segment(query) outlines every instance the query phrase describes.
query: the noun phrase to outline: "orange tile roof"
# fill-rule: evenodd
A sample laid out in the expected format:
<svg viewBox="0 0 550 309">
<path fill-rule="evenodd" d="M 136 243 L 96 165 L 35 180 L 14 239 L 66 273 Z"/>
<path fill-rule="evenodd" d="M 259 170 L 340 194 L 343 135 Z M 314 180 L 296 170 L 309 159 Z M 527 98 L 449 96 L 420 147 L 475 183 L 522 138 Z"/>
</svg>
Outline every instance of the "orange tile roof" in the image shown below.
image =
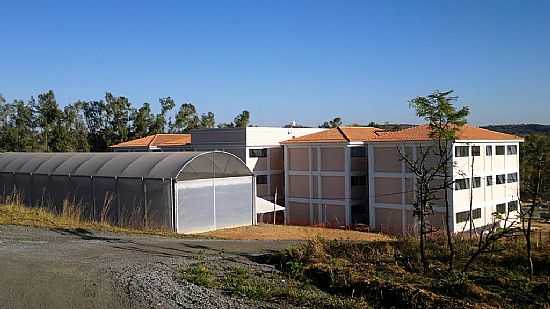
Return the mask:
<svg viewBox="0 0 550 309">
<path fill-rule="evenodd" d="M 456 134 L 456 140 L 523 140 L 522 138 L 514 135 L 493 131 L 487 129 L 479 128 L 466 124 L 460 128 Z M 377 137 L 376 141 L 426 141 L 431 140 L 430 135 L 431 131 L 429 125 L 425 124 L 414 127 L 398 131 L 390 132 L 384 132 Z"/>
<path fill-rule="evenodd" d="M 187 145 L 191 143 L 191 134 L 156 134 L 148 136 L 110 146 L 112 148 L 139 148 L 162 147 L 167 147 L 182 146 Z"/>
<path fill-rule="evenodd" d="M 376 136 L 376 132 L 384 130 L 372 127 L 338 127 L 336 128 L 332 128 L 322 131 L 315 133 L 305 135 L 288 140 L 283 142 L 283 144 L 288 143 L 307 143 L 320 142 L 318 143 L 337 142 L 364 141 L 372 139 Z"/>
<path fill-rule="evenodd" d="M 398 131 L 385 131 L 381 129 L 372 127 L 341 127 L 328 129 L 320 132 L 302 136 L 283 142 L 283 144 L 304 143 L 318 143 L 341 142 L 379 142 L 412 141 L 427 141 L 432 139 L 429 137 L 430 129 L 429 125 L 420 125 L 418 126 Z M 457 140 L 515 140 L 522 141 L 523 139 L 517 136 L 475 127 L 468 125 L 463 125 L 457 133 Z"/>
</svg>

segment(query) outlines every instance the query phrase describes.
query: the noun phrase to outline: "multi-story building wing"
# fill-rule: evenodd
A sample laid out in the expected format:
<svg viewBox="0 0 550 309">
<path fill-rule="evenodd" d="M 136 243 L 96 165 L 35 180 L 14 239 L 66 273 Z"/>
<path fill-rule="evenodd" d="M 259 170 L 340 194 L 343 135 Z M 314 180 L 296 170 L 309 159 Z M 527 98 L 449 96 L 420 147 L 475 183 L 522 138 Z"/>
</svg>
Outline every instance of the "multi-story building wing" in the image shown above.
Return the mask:
<svg viewBox="0 0 550 309">
<path fill-rule="evenodd" d="M 286 218 L 289 224 L 300 224 L 342 226 L 358 223 L 368 223 L 371 229 L 395 233 L 406 233 L 415 230 L 417 223 L 413 213 L 414 195 L 416 177 L 409 169 L 402 156 L 414 159 L 433 144 L 428 126 L 424 125 L 395 132 L 389 132 L 369 127 L 339 127 L 282 142 L 285 146 Z M 466 125 L 457 132 L 457 138 L 452 145 L 453 162 L 452 167 L 453 190 L 449 190 L 451 212 L 450 227 L 455 232 L 481 227 L 490 223 L 495 212 L 512 219 L 517 216 L 519 193 L 519 143 L 523 140 L 515 136 L 491 131 Z M 434 204 L 435 215 L 428 219 L 434 227 L 443 227 L 445 223 L 445 206 L 439 201 Z M 473 221 L 469 221 L 470 197 L 472 201 Z"/>
<path fill-rule="evenodd" d="M 370 138 L 378 129 L 374 128 L 340 127 L 296 138 L 283 142 L 285 151 L 285 204 L 286 216 L 288 224 L 343 226 L 361 222 L 368 223 L 368 198 L 367 165 L 366 150 L 364 141 Z"/>
</svg>

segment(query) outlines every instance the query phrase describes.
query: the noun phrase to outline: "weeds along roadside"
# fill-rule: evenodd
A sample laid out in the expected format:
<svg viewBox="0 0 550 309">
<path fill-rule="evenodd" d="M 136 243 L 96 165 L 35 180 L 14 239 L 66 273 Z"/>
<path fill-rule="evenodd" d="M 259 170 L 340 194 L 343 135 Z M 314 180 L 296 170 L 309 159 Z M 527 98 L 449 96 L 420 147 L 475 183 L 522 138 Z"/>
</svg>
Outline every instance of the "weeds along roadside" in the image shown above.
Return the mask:
<svg viewBox="0 0 550 309">
<path fill-rule="evenodd" d="M 494 247 L 492 253 L 483 255 L 472 267 L 470 272 L 448 272 L 445 267 L 446 257 L 445 239 L 434 239 L 427 242 L 426 249 L 432 265 L 430 273 L 424 275 L 418 251 L 418 240 L 410 236 L 393 241 L 356 242 L 344 241 L 328 241 L 320 238 L 311 240 L 269 257 L 263 262 L 275 265 L 279 272 L 267 273 L 248 268 L 239 267 L 225 271 L 203 262 L 178 270 L 178 278 L 240 297 L 262 300 L 283 300 L 301 306 L 314 307 L 355 308 L 368 305 L 375 307 L 440 307 L 455 308 L 492 306 L 507 307 L 543 307 L 550 305 L 550 247 L 539 247 L 535 253 L 536 273 L 535 280 L 529 282 L 527 270 L 522 268 L 525 262 L 522 240 L 503 240 Z M 456 261 L 459 265 L 465 263 L 475 246 L 472 240 L 456 236 L 455 240 L 457 252 Z M 309 300 L 313 294 L 321 301 L 314 303 Z"/>
</svg>

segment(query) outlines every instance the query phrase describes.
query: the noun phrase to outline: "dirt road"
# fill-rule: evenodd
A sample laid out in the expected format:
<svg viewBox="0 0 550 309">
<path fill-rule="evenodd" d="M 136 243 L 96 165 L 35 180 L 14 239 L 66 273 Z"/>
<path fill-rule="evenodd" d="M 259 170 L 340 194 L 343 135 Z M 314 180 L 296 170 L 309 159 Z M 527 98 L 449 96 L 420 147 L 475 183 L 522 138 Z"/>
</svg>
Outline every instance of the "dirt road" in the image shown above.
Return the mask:
<svg viewBox="0 0 550 309">
<path fill-rule="evenodd" d="M 296 242 L 289 241 L 237 241 L 198 239 L 179 239 L 150 236 L 95 233 L 87 230 L 43 229 L 15 226 L 0 226 L 0 308 L 203 308 L 227 308 L 276 307 L 276 304 L 260 303 L 234 298 L 176 279 L 175 275 L 178 268 L 198 260 L 208 263 L 241 264 L 261 268 L 272 267 L 253 262 L 255 256 L 285 248 Z"/>
</svg>

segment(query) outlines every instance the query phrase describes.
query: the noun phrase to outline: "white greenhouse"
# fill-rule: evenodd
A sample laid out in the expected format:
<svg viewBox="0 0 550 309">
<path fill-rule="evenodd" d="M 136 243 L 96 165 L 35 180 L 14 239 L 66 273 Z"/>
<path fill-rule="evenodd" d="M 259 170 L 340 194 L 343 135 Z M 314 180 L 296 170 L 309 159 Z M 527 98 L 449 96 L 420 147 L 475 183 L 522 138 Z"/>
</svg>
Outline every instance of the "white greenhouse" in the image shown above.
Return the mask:
<svg viewBox="0 0 550 309">
<path fill-rule="evenodd" d="M 61 213 L 64 207 L 76 207 L 84 218 L 106 221 L 114 225 L 142 228 L 158 228 L 183 233 L 195 233 L 224 228 L 255 224 L 255 185 L 252 173 L 242 160 L 229 153 L 218 151 L 205 152 L 190 152 L 90 153 L 0 153 L 0 204 L 16 199 L 31 207 L 46 207 Z"/>
</svg>

